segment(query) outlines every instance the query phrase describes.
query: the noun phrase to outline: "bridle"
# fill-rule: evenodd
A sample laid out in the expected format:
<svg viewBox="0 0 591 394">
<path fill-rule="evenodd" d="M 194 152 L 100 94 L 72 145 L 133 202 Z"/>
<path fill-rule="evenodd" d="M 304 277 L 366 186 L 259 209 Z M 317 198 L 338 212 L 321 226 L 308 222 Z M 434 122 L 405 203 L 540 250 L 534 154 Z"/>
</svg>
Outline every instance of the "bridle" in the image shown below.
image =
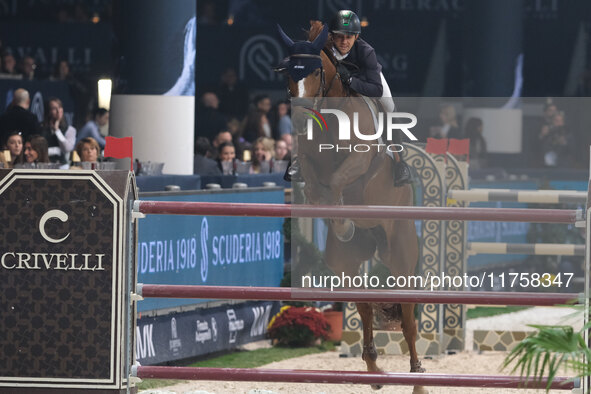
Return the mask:
<svg viewBox="0 0 591 394">
<path fill-rule="evenodd" d="M 321 81 L 315 95 L 311 97 L 315 99 L 314 101 L 314 107 L 317 107 L 317 102 L 318 98 L 322 97 L 326 97 L 332 86 L 338 74 L 337 75 L 336 71 L 327 88 L 325 88 L 326 84 L 326 80 L 324 67 L 321 66 Z M 290 62 L 292 58 L 298 58 L 319 59 L 322 65 L 322 59 L 321 55 L 307 54 L 293 54 L 289 56 Z M 289 98 L 293 97 L 288 85 L 287 89 L 287 93 Z"/>
</svg>

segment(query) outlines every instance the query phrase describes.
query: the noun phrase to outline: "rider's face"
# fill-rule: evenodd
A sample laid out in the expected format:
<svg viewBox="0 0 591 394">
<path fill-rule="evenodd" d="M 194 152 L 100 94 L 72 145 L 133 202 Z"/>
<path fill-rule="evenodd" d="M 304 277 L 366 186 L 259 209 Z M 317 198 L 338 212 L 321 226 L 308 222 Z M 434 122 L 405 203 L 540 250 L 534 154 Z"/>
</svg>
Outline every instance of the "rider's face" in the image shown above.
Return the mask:
<svg viewBox="0 0 591 394">
<path fill-rule="evenodd" d="M 347 54 L 351 49 L 353 45 L 358 37 L 358 35 L 347 34 L 333 33 L 333 39 L 334 45 L 340 53 L 342 55 Z"/>
</svg>

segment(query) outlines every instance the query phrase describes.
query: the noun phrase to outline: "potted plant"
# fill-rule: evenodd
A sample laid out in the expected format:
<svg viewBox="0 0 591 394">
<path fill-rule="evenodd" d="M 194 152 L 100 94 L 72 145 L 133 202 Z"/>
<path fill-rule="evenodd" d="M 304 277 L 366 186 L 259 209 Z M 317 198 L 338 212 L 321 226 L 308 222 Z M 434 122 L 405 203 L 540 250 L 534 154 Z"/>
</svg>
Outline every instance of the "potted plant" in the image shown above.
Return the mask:
<svg viewBox="0 0 591 394">
<path fill-rule="evenodd" d="M 316 309 L 311 307 L 297 307 L 288 305 L 281 308 L 280 312 L 271 319 L 268 326 L 268 335 L 278 346 L 302 347 L 315 345 L 317 341 L 327 339 L 330 330 L 330 326 L 323 314 Z"/>
<path fill-rule="evenodd" d="M 330 325 L 330 331 L 328 335 L 327 339 L 332 341 L 339 342 L 342 336 L 343 322 L 343 302 L 334 302 L 331 308 L 326 309 L 323 313 L 325 317 Z"/>
</svg>

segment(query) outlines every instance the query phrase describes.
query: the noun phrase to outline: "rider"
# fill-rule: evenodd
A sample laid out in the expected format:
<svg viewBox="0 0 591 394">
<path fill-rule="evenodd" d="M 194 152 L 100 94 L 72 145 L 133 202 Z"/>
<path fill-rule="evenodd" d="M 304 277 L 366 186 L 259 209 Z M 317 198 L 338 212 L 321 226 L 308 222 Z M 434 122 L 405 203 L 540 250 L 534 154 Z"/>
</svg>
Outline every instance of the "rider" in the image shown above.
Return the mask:
<svg viewBox="0 0 591 394">
<path fill-rule="evenodd" d="M 329 25 L 333 46 L 332 50 L 335 57 L 339 62 L 337 66 L 337 71 L 343 84 L 359 94 L 369 97 L 381 97 L 380 102 L 385 111 L 392 112 L 396 109 L 387 83 L 381 72 L 382 66 L 378 63 L 375 51 L 367 42 L 359 38 L 361 30 L 361 24 L 357 15 L 349 10 L 340 10 L 332 19 Z M 395 187 L 411 182 L 411 170 L 398 154 L 398 159 L 394 166 Z M 299 172 L 299 164 L 296 157 L 294 157 L 284 177 L 288 181 L 301 179 Z M 401 144 L 400 135 L 394 134 L 391 141 L 396 144 Z"/>
<path fill-rule="evenodd" d="M 329 30 L 331 34 L 333 45 L 332 51 L 338 61 L 337 70 L 343 83 L 359 94 L 370 97 L 381 97 L 380 102 L 386 111 L 391 112 L 395 110 L 390 89 L 381 71 L 382 67 L 378 62 L 374 48 L 365 41 L 359 38 L 361 30 L 361 24 L 359 18 L 352 10 L 340 10 L 332 19 L 329 25 Z M 395 185 L 399 186 L 410 182 L 411 175 L 410 168 L 401 158 L 396 163 L 394 169 Z M 394 143 L 401 144 L 400 135 L 395 134 L 392 138 Z"/>
</svg>

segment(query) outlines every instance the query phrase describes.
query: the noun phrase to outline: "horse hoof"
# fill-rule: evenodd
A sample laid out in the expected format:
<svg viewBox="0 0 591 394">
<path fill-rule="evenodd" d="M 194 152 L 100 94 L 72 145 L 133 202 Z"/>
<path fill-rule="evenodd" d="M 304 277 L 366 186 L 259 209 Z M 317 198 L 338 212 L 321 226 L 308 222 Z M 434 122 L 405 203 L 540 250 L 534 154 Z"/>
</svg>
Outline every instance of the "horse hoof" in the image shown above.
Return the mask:
<svg viewBox="0 0 591 394">
<path fill-rule="evenodd" d="M 413 373 L 422 373 L 426 372 L 426 369 L 422 367 L 420 360 L 415 363 L 412 363 L 411 366 L 410 372 Z"/>
<path fill-rule="evenodd" d="M 382 385 L 371 385 L 371 388 L 374 390 L 379 390 L 384 386 Z"/>
</svg>

